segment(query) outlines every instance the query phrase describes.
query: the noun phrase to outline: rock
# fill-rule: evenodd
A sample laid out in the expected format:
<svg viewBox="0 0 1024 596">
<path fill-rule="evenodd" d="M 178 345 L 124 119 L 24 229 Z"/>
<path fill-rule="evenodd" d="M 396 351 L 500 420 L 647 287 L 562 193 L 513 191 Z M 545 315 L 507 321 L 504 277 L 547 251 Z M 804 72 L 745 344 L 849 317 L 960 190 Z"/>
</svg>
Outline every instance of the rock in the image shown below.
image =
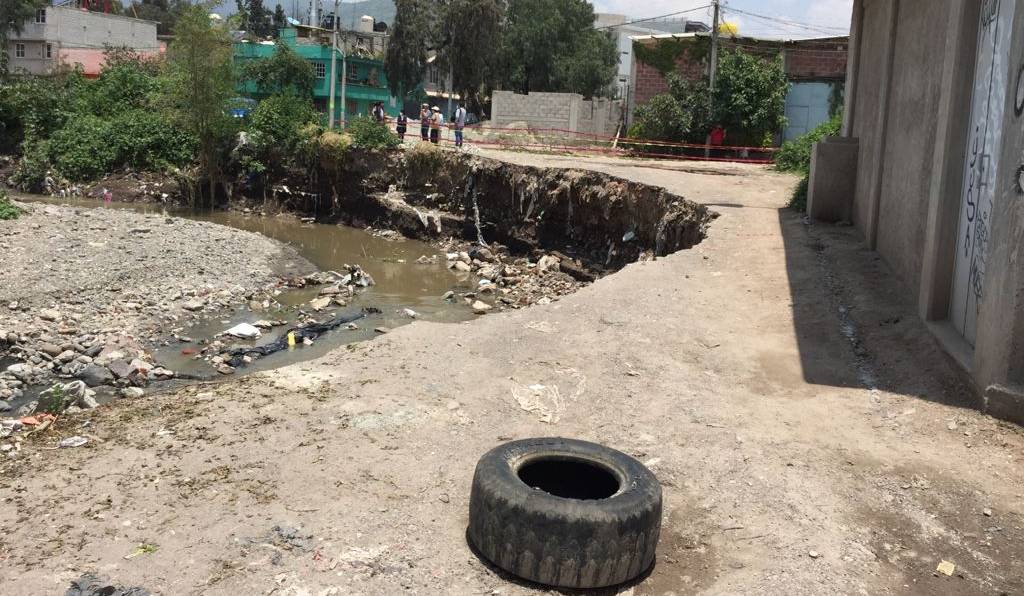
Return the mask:
<svg viewBox="0 0 1024 596">
<path fill-rule="evenodd" d="M 329 297 L 321 297 L 314 299 L 309 303 L 311 308 L 316 311 L 320 311 L 326 308 L 331 305 L 332 299 Z"/>
<path fill-rule="evenodd" d="M 83 446 L 90 441 L 85 437 L 79 436 L 72 436 L 74 437 L 69 437 L 62 440 L 58 443 L 58 448 L 74 448 Z"/>
<path fill-rule="evenodd" d="M 485 262 L 493 262 L 495 259 L 494 255 L 491 250 L 486 247 L 479 247 L 470 251 L 469 254 L 472 259 L 476 259 Z"/>
<path fill-rule="evenodd" d="M 466 262 L 460 260 L 452 263 L 451 268 L 458 272 L 463 272 L 467 273 L 472 271 L 470 265 Z"/>
<path fill-rule="evenodd" d="M 141 359 L 137 358 L 130 361 L 130 366 L 136 371 L 140 371 L 148 374 L 153 368 L 153 364 Z"/>
<path fill-rule="evenodd" d="M 94 409 L 99 405 L 95 398 L 95 392 L 91 391 L 85 391 L 82 395 L 74 404 L 83 409 Z"/>
<path fill-rule="evenodd" d="M 442 298 L 442 300 L 450 302 L 454 301 L 455 297 L 455 292 L 450 290 L 444 294 Z"/>
<path fill-rule="evenodd" d="M 391 330 L 390 328 L 381 326 L 382 327 L 378 327 L 374 328 L 374 331 L 379 334 L 385 334 L 390 332 Z"/>
<path fill-rule="evenodd" d="M 41 319 L 52 322 L 59 320 L 61 317 L 59 310 L 54 309 L 45 308 L 40 310 L 38 314 Z"/>
<path fill-rule="evenodd" d="M 411 309 L 407 308 L 406 308 L 402 311 L 405 316 L 406 316 L 414 319 L 419 317 L 418 313 Z"/>
<path fill-rule="evenodd" d="M 243 339 L 259 339 L 262 335 L 260 329 L 253 325 L 246 323 L 241 323 L 223 332 L 223 335 L 229 335 Z"/>
<path fill-rule="evenodd" d="M 429 265 L 434 263 L 434 260 L 424 255 L 418 258 L 415 262 L 421 265 Z"/>
<path fill-rule="evenodd" d="M 0 412 L 6 412 L 11 411 L 12 407 L 9 402 L 2 400 L 0 400 Z"/>
<path fill-rule="evenodd" d="M 226 375 L 230 375 L 234 373 L 235 369 L 229 365 L 223 363 L 218 365 L 216 369 L 219 374 Z"/>
<path fill-rule="evenodd" d="M 20 418 L 28 416 L 34 413 L 38 406 L 39 402 L 35 400 L 25 404 L 18 408 L 15 415 Z"/>
<path fill-rule="evenodd" d="M 122 397 L 127 398 L 139 398 L 143 397 L 145 393 L 143 389 L 136 387 L 129 387 L 122 389 L 120 393 Z"/>
<path fill-rule="evenodd" d="M 8 366 L 6 370 L 20 380 L 25 381 L 34 373 L 34 368 L 29 363 L 17 363 Z"/>
<path fill-rule="evenodd" d="M 992 517 L 993 513 L 991 509 L 989 508 L 984 508 L 982 512 L 984 516 L 988 517 Z"/>
<path fill-rule="evenodd" d="M 201 299 L 193 299 L 185 302 L 183 305 L 183 309 L 190 311 L 197 311 L 202 309 L 205 305 L 205 300 Z"/>
<path fill-rule="evenodd" d="M 172 371 L 163 367 L 154 367 L 150 372 L 150 376 L 159 380 L 164 380 L 173 378 L 176 374 Z"/>
<path fill-rule="evenodd" d="M 812 550 L 808 552 L 808 556 L 813 559 L 815 559 L 820 558 L 821 554 L 814 550 Z"/>
<path fill-rule="evenodd" d="M 128 362 L 124 360 L 115 360 L 109 363 L 108 367 L 115 377 L 119 379 L 124 379 L 128 377 L 137 370 Z"/>
<path fill-rule="evenodd" d="M 479 300 L 477 300 L 472 303 L 471 307 L 474 313 L 480 315 L 485 314 L 494 308 L 492 306 Z"/>
<path fill-rule="evenodd" d="M 39 350 L 51 356 L 56 357 L 64 351 L 60 347 L 51 343 L 45 342 L 40 344 L 39 345 Z"/>
<path fill-rule="evenodd" d="M 338 285 L 330 285 L 332 286 L 327 286 L 321 289 L 319 293 L 320 296 L 335 296 L 343 293 L 344 290 Z"/>
<path fill-rule="evenodd" d="M 108 368 L 94 364 L 89 364 L 79 373 L 78 377 L 90 387 L 94 387 L 113 383 L 115 379 L 113 374 Z"/>
<path fill-rule="evenodd" d="M 544 274 L 550 271 L 554 271 L 555 272 L 560 271 L 560 259 L 549 255 L 545 255 L 538 260 L 536 268 L 539 274 Z"/>
<path fill-rule="evenodd" d="M 73 350 L 67 350 L 60 353 L 56 358 L 56 360 L 62 363 L 66 363 L 70 362 L 75 359 L 77 355 Z"/>
</svg>

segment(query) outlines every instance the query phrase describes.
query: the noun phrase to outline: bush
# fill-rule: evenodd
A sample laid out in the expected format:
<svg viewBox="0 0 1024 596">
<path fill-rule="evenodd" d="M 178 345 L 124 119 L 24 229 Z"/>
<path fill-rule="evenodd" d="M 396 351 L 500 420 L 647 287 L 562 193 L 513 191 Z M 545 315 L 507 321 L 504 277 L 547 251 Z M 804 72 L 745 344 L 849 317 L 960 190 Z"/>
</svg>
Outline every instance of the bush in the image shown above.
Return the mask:
<svg viewBox="0 0 1024 596">
<path fill-rule="evenodd" d="M 20 189 L 30 192 L 41 192 L 45 190 L 45 180 L 50 171 L 49 141 L 26 141 L 22 146 L 22 158 L 12 177 L 12 183 Z"/>
<path fill-rule="evenodd" d="M 0 188 L 0 220 L 11 220 L 20 216 L 21 210 L 13 205 L 8 197 L 7 192 Z"/>
<path fill-rule="evenodd" d="M 336 171 L 344 164 L 350 149 L 353 143 L 352 137 L 348 134 L 326 131 L 318 139 L 320 162 L 324 169 Z"/>
<path fill-rule="evenodd" d="M 805 212 L 807 207 L 807 198 L 809 190 L 809 175 L 805 174 L 799 183 L 790 200 L 789 207 L 801 212 Z"/>
<path fill-rule="evenodd" d="M 293 162 L 301 145 L 312 139 L 316 139 L 315 133 L 319 130 L 316 124 L 320 117 L 315 111 L 310 100 L 290 95 L 275 95 L 261 101 L 251 114 L 248 126 L 250 143 L 241 159 L 244 170 L 251 174 L 263 174 L 272 169 L 283 169 Z"/>
<path fill-rule="evenodd" d="M 838 113 L 828 121 L 823 123 L 808 133 L 796 139 L 789 141 L 783 145 L 776 157 L 776 168 L 782 171 L 801 173 L 806 173 L 810 170 L 811 155 L 814 144 L 827 136 L 836 136 L 841 133 L 842 123 L 842 114 Z"/>
<path fill-rule="evenodd" d="M 115 132 L 111 122 L 95 116 L 79 114 L 54 134 L 49 145 L 51 161 L 59 173 L 72 181 L 89 181 L 113 170 L 118 162 L 119 151 L 115 139 Z"/>
<path fill-rule="evenodd" d="M 689 113 L 684 109 L 683 104 L 670 94 L 662 94 L 654 97 L 646 103 L 636 108 L 634 123 L 629 130 L 629 137 L 655 140 L 672 141 L 679 142 L 687 134 L 692 123 L 692 119 Z"/>
<path fill-rule="evenodd" d="M 180 167 L 190 162 L 194 156 L 198 140 L 181 129 L 174 126 L 163 113 L 146 110 L 130 110 L 119 115 L 111 122 L 114 135 L 111 141 L 117 148 L 117 161 L 137 169 L 167 169 L 171 166 Z"/>
<path fill-rule="evenodd" d="M 365 149 L 392 149 L 401 145 L 401 140 L 390 128 L 367 117 L 357 117 L 350 122 L 346 131 L 352 138 L 353 146 Z"/>
</svg>

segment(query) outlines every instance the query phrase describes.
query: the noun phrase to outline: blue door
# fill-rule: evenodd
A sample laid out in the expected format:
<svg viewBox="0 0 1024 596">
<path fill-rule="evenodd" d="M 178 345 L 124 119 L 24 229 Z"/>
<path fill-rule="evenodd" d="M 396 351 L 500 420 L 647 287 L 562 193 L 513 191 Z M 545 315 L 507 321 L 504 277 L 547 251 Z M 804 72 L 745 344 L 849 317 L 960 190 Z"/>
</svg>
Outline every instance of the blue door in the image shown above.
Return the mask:
<svg viewBox="0 0 1024 596">
<path fill-rule="evenodd" d="M 785 114 L 788 122 L 783 134 L 783 141 L 788 141 L 804 135 L 829 119 L 829 103 L 832 87 L 831 83 L 817 82 L 798 82 L 791 84 L 786 99 Z"/>
</svg>

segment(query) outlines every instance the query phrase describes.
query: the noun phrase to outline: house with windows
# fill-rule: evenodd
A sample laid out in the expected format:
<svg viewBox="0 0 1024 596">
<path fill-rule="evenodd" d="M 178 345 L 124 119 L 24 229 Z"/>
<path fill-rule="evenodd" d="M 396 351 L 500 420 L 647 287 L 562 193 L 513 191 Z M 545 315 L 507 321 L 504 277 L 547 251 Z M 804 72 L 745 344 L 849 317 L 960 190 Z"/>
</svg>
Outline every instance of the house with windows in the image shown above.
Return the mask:
<svg viewBox="0 0 1024 596">
<path fill-rule="evenodd" d="M 130 48 L 143 55 L 153 55 L 165 52 L 165 45 L 157 39 L 157 23 L 123 16 L 89 11 L 71 5 L 40 7 L 20 34 L 10 34 L 8 42 L 9 70 L 16 74 L 48 75 L 62 68 L 80 68 L 87 77 L 98 76 L 104 61 L 104 51 L 107 46 Z"/>
<path fill-rule="evenodd" d="M 339 46 L 332 74 L 332 31 L 323 28 L 299 25 L 282 28 L 276 41 L 239 41 L 234 44 L 235 64 L 241 67 L 247 61 L 270 58 L 276 50 L 278 44 L 286 44 L 313 66 L 316 77 L 313 93 L 314 107 L 323 114 L 326 122 L 331 96 L 331 78 L 335 77 L 335 121 L 340 121 L 360 115 L 368 115 L 374 103 L 383 102 L 386 113 L 396 117 L 401 107 L 398 100 L 389 93 L 383 65 L 383 54 L 386 47 L 386 34 L 372 31 L 345 31 L 339 33 Z M 253 81 L 240 81 L 239 93 L 259 100 L 260 94 Z"/>
</svg>

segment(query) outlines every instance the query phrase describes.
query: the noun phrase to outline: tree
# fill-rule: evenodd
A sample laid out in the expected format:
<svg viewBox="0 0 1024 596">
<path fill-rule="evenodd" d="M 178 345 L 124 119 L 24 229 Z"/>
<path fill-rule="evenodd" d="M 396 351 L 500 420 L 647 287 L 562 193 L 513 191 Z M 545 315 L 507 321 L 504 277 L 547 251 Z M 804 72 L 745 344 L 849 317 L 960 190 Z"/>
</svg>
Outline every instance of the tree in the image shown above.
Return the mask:
<svg viewBox="0 0 1024 596">
<path fill-rule="evenodd" d="M 200 168 L 209 180 L 209 200 L 213 202 L 216 181 L 220 166 L 219 146 L 230 131 L 231 122 L 225 111 L 225 104 L 234 91 L 232 67 L 233 50 L 231 38 L 225 29 L 212 23 L 206 7 L 198 5 L 186 9 L 178 19 L 175 29 L 176 38 L 169 48 L 169 73 L 170 83 L 169 96 L 175 115 L 183 127 L 198 139 Z"/>
<path fill-rule="evenodd" d="M 588 96 L 602 95 L 613 82 L 618 56 L 614 40 L 607 34 L 593 28 L 595 16 L 592 5 L 585 0 L 510 0 L 501 50 L 501 84 L 525 94 L 531 91 L 576 92 Z"/>
<path fill-rule="evenodd" d="M 0 76 L 6 76 L 8 69 L 8 38 L 10 33 L 19 34 L 23 31 L 25 25 L 35 14 L 38 9 L 46 4 L 46 0 L 3 0 L 0 4 Z"/>
<path fill-rule="evenodd" d="M 288 22 L 286 14 L 281 4 L 277 4 L 273 16 L 273 25 L 275 29 L 275 35 L 278 30 L 287 26 Z"/>
<path fill-rule="evenodd" d="M 157 32 L 161 35 L 169 35 L 173 33 L 175 25 L 181 13 L 191 5 L 190 0 L 134 0 L 124 13 L 136 18 L 158 22 Z"/>
<path fill-rule="evenodd" d="M 771 58 L 764 58 L 736 50 L 722 52 L 714 96 L 715 120 L 733 133 L 731 137 L 734 141 L 764 145 L 771 144 L 773 136 L 785 126 L 785 100 L 789 87 L 781 54 Z"/>
<path fill-rule="evenodd" d="M 431 46 L 431 30 L 435 24 L 431 15 L 435 3 L 428 0 L 395 0 L 396 15 L 384 62 L 384 66 L 391 94 L 400 97 L 414 89 L 423 81 L 428 62 L 428 50 Z"/>
<path fill-rule="evenodd" d="M 498 65 L 498 53 L 493 50 L 501 45 L 502 27 L 507 7 L 507 0 L 449 0 L 441 27 L 442 35 L 435 45 L 439 52 L 438 67 L 447 72 L 451 64 L 453 90 L 457 92 L 464 98 L 471 98 L 474 103 L 480 105 L 477 96 L 483 87 L 494 82 Z"/>
<path fill-rule="evenodd" d="M 245 65 L 242 70 L 244 77 L 255 82 L 260 93 L 268 95 L 275 94 L 287 94 L 303 97 L 311 97 L 316 77 L 315 72 L 311 64 L 302 58 L 286 44 L 278 44 L 273 55 L 269 58 L 252 61 Z"/>
</svg>

